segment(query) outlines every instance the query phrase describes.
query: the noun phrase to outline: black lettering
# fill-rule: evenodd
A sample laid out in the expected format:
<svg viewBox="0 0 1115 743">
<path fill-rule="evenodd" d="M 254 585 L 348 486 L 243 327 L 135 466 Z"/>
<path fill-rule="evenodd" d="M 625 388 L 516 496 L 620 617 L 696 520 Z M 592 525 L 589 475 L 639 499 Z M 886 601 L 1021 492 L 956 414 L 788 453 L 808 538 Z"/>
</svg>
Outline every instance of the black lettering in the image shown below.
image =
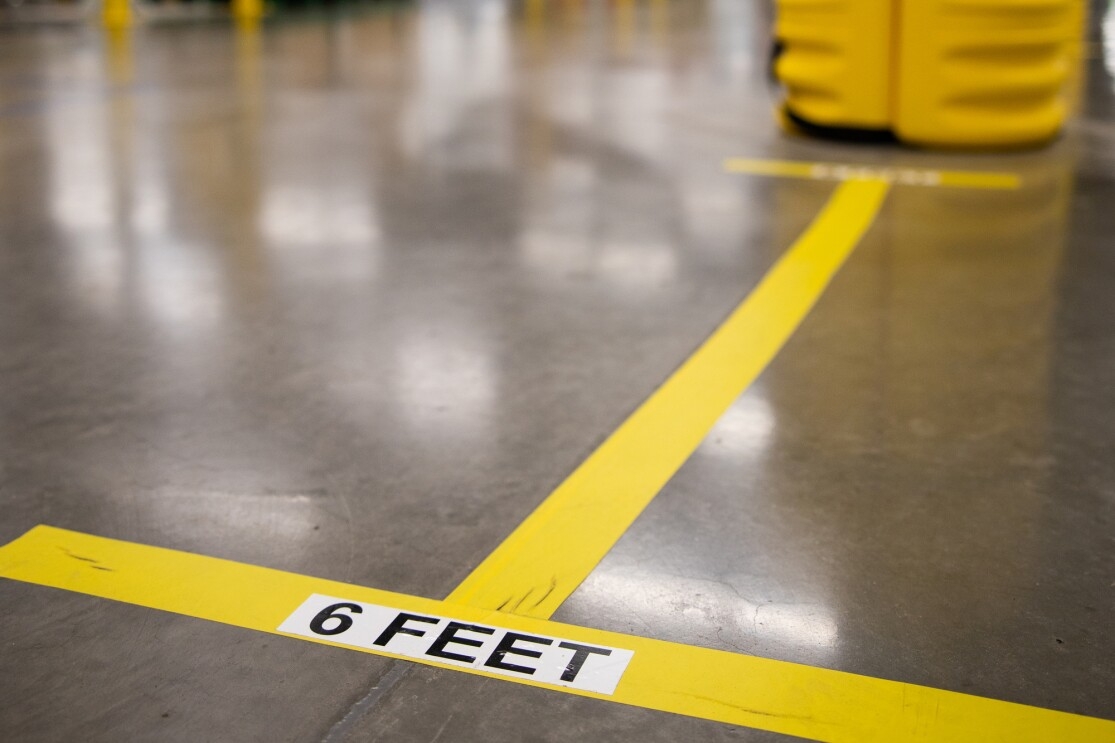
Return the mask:
<svg viewBox="0 0 1115 743">
<path fill-rule="evenodd" d="M 553 641 L 549 639 L 516 633 L 508 632 L 500 641 L 490 657 L 484 664 L 487 667 L 495 668 L 512 671 L 529 675 L 533 675 L 537 669 L 504 662 L 505 656 L 509 654 L 535 658 L 541 657 L 541 651 L 515 647 L 515 643 L 519 641 L 544 645 L 551 645 Z"/>
<path fill-rule="evenodd" d="M 570 682 L 574 681 L 588 657 L 592 654 L 597 654 L 605 656 L 611 655 L 611 650 L 607 649 L 567 642 L 560 642 L 559 647 L 563 649 L 571 649 L 575 651 L 573 657 L 567 665 L 561 677 L 562 681 Z"/>
<path fill-rule="evenodd" d="M 351 603 L 339 603 L 328 606 L 316 615 L 310 622 L 310 629 L 317 634 L 329 636 L 343 633 L 351 627 L 353 623 L 352 617 L 345 614 L 337 613 L 342 609 L 346 609 L 358 615 L 364 611 L 361 606 Z M 333 626 L 327 628 L 324 623 L 329 620 L 337 620 Z"/>
<path fill-rule="evenodd" d="M 474 647 L 479 647 L 483 645 L 483 641 L 465 637 L 457 637 L 456 632 L 463 630 L 481 633 L 490 635 L 494 634 L 494 630 L 490 628 L 451 621 L 448 625 L 425 653 L 427 655 L 470 663 L 474 662 L 475 658 L 466 655 L 445 651 L 447 644 L 454 643 Z"/>
<path fill-rule="evenodd" d="M 405 623 L 409 621 L 415 621 L 433 624 L 437 624 L 440 620 L 435 618 L 405 613 L 399 613 L 397 616 L 379 636 L 372 644 L 384 647 L 397 634 L 404 634 L 419 637 L 425 636 L 425 631 L 418 629 L 405 627 Z"/>
</svg>

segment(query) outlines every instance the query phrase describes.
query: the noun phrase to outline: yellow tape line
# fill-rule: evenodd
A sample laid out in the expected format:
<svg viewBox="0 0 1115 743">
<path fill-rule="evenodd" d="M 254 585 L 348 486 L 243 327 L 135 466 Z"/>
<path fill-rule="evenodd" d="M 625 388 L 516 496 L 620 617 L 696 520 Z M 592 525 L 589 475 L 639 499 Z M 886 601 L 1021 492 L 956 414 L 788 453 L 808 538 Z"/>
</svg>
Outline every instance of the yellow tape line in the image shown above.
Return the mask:
<svg viewBox="0 0 1115 743">
<path fill-rule="evenodd" d="M 567 688 L 564 692 L 834 743 L 1052 743 L 1115 743 L 1115 723 L 1097 719 L 852 674 L 584 628 L 393 593 L 192 554 L 40 526 L 0 549 L 0 577 L 48 586 L 302 640 L 343 647 L 339 643 L 279 633 L 276 628 L 313 592 L 381 605 L 421 614 L 443 615 L 533 635 L 556 636 L 591 645 L 624 648 L 635 652 L 630 664 L 611 697 Z M 540 687 L 536 682 L 423 660 L 414 662 Z"/>
<path fill-rule="evenodd" d="M 1018 189 L 1021 185 L 1021 177 L 1012 173 L 964 171 L 946 171 L 899 167 L 880 167 L 830 163 L 733 158 L 724 161 L 724 169 L 729 172 L 837 181 L 866 180 L 881 180 L 893 184 L 980 189 Z"/>
<path fill-rule="evenodd" d="M 719 417 L 767 366 L 817 301 L 822 292 L 872 222 L 889 188 L 884 181 L 843 182 L 812 224 L 740 306 L 701 347 L 450 594 L 446 601 L 534 617 L 549 617 L 583 581 L 647 505 L 699 445 Z"/>
</svg>

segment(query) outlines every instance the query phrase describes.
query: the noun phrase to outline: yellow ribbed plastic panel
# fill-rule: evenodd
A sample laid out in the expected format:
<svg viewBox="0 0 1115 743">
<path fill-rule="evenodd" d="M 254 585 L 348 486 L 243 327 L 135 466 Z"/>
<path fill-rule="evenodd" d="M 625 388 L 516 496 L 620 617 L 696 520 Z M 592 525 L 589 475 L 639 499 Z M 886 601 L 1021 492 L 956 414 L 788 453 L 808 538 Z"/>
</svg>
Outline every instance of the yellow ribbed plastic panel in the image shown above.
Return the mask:
<svg viewBox="0 0 1115 743">
<path fill-rule="evenodd" d="M 777 37 L 785 44 L 776 66 L 776 75 L 786 88 L 786 107 L 799 117 L 819 126 L 885 129 L 890 127 L 889 97 L 891 61 L 892 17 L 890 0 L 778 0 Z"/>
<path fill-rule="evenodd" d="M 1077 59 L 1084 14 L 1081 0 L 902 0 L 898 18 L 898 65 L 893 128 L 901 140 L 922 145 L 1006 147 L 1040 143 L 1056 135 L 1067 116 L 1067 83 Z"/>
</svg>

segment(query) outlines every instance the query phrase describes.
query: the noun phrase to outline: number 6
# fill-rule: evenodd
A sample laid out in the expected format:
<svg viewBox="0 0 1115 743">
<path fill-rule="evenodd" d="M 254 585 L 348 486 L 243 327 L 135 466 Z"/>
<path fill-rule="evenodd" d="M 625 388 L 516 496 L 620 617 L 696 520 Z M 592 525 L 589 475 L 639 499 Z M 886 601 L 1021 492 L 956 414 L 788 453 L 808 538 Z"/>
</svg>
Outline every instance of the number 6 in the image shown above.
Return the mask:
<svg viewBox="0 0 1115 743">
<path fill-rule="evenodd" d="M 334 613 L 346 608 L 356 614 L 360 614 L 363 610 L 361 606 L 351 603 L 338 603 L 325 608 L 310 621 L 310 628 L 314 633 L 328 636 L 340 634 L 349 629 L 353 623 L 352 617 L 346 614 Z M 331 628 L 325 628 L 324 623 L 331 619 L 337 620 L 337 624 Z"/>
</svg>

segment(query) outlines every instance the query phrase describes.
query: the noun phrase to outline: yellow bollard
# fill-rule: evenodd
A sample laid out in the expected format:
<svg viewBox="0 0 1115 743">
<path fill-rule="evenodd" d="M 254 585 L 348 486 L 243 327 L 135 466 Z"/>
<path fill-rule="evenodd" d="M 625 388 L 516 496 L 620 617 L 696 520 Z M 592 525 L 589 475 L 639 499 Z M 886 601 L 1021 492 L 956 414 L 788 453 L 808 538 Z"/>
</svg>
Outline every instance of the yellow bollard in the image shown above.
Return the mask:
<svg viewBox="0 0 1115 743">
<path fill-rule="evenodd" d="M 121 29 L 130 27 L 133 23 L 133 16 L 130 3 L 130 0 L 103 0 L 102 5 L 102 26 L 108 29 Z"/>
<path fill-rule="evenodd" d="M 900 141 L 924 146 L 1005 148 L 1039 144 L 1057 135 L 1070 113 L 1084 23 L 1084 0 L 778 0 L 776 35 L 783 49 L 773 69 L 787 90 L 782 112 L 787 127 L 847 137 L 896 136 Z"/>
<path fill-rule="evenodd" d="M 900 24 L 894 129 L 900 140 L 923 145 L 1008 147 L 1038 144 L 1057 136 L 1068 114 L 1069 85 L 1083 31 L 1083 1 L 1073 0 L 903 0 Z"/>
<path fill-rule="evenodd" d="M 775 65 L 775 73 L 786 89 L 784 114 L 798 126 L 883 131 L 890 127 L 889 105 L 892 4 L 878 0 L 779 0 L 775 35 L 784 48 Z"/>
</svg>

